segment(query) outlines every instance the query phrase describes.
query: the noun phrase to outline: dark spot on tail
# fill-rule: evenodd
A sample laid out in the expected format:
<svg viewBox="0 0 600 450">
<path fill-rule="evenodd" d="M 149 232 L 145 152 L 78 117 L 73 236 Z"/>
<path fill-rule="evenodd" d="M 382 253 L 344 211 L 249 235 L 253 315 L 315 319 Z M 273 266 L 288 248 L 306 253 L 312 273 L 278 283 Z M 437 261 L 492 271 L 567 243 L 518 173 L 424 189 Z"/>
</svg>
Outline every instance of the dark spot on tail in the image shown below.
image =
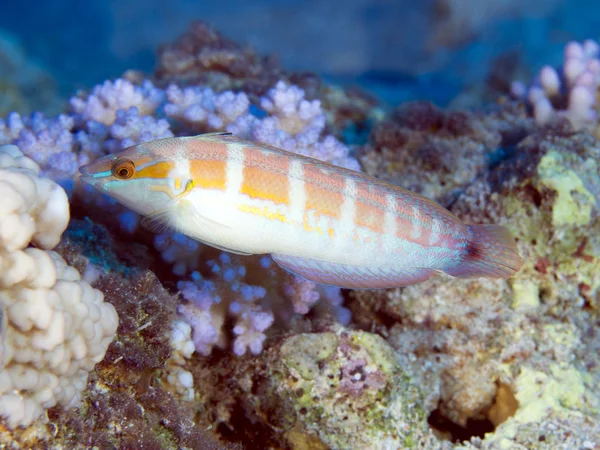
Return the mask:
<svg viewBox="0 0 600 450">
<path fill-rule="evenodd" d="M 482 257 L 481 248 L 479 248 L 472 242 L 471 242 L 467 244 L 466 252 L 465 257 L 466 255 L 466 259 L 473 260 L 479 259 Z"/>
</svg>

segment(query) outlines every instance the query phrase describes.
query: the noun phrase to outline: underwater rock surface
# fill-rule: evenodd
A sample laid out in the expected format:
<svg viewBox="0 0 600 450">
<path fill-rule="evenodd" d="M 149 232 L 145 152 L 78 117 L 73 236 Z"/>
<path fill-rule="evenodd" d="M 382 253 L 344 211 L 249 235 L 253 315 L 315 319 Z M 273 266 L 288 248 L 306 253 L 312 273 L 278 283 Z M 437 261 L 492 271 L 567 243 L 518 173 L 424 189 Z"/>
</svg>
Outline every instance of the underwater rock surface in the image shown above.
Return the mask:
<svg viewBox="0 0 600 450">
<path fill-rule="evenodd" d="M 120 324 L 103 360 L 91 371 L 74 410 L 48 404 L 44 415 L 28 427 L 11 427 L 0 421 L 0 442 L 7 448 L 143 448 L 440 449 L 561 448 L 594 449 L 600 447 L 600 204 L 600 143 L 585 129 L 578 131 L 562 116 L 541 126 L 521 102 L 507 98 L 481 112 L 443 111 L 428 103 L 405 104 L 385 116 L 368 96 L 330 86 L 312 76 L 289 73 L 223 37 L 203 24 L 195 24 L 187 35 L 162 50 L 158 72 L 152 77 L 133 72 L 72 98 L 70 112 L 61 117 L 9 117 L 0 124 L 0 143 L 15 143 L 41 166 L 41 174 L 57 179 L 70 195 L 70 224 L 55 251 L 115 308 Z M 525 266 L 510 280 L 435 278 L 419 285 L 384 291 L 345 291 L 317 286 L 290 276 L 271 264 L 269 258 L 228 255 L 170 233 L 153 235 L 139 227 L 139 218 L 113 202 L 78 185 L 76 165 L 135 143 L 163 136 L 213 131 L 224 126 L 249 138 L 352 167 L 441 201 L 466 223 L 494 223 L 507 226 L 516 237 Z M 0 222 L 10 214 L 0 208 Z"/>
<path fill-rule="evenodd" d="M 265 352 L 261 362 L 265 369 L 264 374 L 254 374 L 246 401 L 253 412 L 266 418 L 270 425 L 286 431 L 283 436 L 291 448 L 301 448 L 304 444 L 316 448 L 366 448 L 381 449 L 388 448 L 421 447 L 436 439 L 428 433 L 419 389 L 404 373 L 396 360 L 393 350 L 380 336 L 365 332 L 335 328 L 330 331 L 296 334 L 282 340 Z"/>
<path fill-rule="evenodd" d="M 520 272 L 508 280 L 480 280 L 472 281 L 438 278 L 422 284 L 385 292 L 351 292 L 353 317 L 363 317 L 365 325 L 379 322 L 399 357 L 421 372 L 437 422 L 462 436 L 477 426 L 496 430 L 482 441 L 481 448 L 494 448 L 514 442 L 529 448 L 532 444 L 531 427 L 543 423 L 563 432 L 568 443 L 565 448 L 584 448 L 597 442 L 599 430 L 597 419 L 600 400 L 597 384 L 599 373 L 598 347 L 600 222 L 598 212 L 600 145 L 590 135 L 575 132 L 565 122 L 542 129 L 533 129 L 517 143 L 511 157 L 472 181 L 449 207 L 466 223 L 496 223 L 508 226 L 518 241 L 520 253 L 526 262 Z M 517 124 L 517 131 L 522 134 L 526 120 L 513 118 L 502 125 Z M 541 431 L 535 448 L 553 448 Z M 567 435 L 571 420 L 577 424 L 577 434 Z M 449 173 L 447 184 L 455 182 L 455 174 Z M 581 421 L 581 414 L 590 419 Z"/>
</svg>

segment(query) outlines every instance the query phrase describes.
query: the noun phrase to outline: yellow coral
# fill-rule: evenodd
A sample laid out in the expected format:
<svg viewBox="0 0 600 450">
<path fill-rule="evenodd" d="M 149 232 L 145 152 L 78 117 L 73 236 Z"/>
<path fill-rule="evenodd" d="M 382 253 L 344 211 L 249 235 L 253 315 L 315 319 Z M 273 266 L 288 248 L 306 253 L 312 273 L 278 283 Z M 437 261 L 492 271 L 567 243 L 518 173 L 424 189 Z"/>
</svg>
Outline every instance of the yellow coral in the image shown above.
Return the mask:
<svg viewBox="0 0 600 450">
<path fill-rule="evenodd" d="M 537 169 L 543 185 L 557 193 L 557 197 L 553 209 L 553 223 L 555 226 L 570 225 L 576 225 L 580 226 L 585 225 L 590 221 L 592 209 L 595 204 L 595 197 L 585 187 L 582 181 L 575 172 L 565 167 L 562 155 L 556 151 L 549 151 L 541 160 Z"/>
<path fill-rule="evenodd" d="M 512 284 L 513 295 L 512 302 L 512 309 L 522 311 L 536 309 L 540 304 L 540 289 L 538 284 L 533 281 L 529 280 L 516 279 Z"/>
<path fill-rule="evenodd" d="M 585 410 L 588 400 L 585 395 L 587 390 L 586 383 L 590 382 L 590 375 L 584 373 L 569 365 L 555 363 L 550 366 L 548 373 L 528 367 L 523 367 L 516 381 L 516 397 L 519 403 L 519 407 L 515 415 L 497 428 L 493 436 L 488 436 L 489 440 L 494 442 L 501 448 L 511 448 L 514 443 L 513 439 L 517 432 L 519 425 L 526 423 L 540 422 L 546 419 L 551 414 L 567 415 L 572 414 L 582 414 L 577 410 Z"/>
</svg>

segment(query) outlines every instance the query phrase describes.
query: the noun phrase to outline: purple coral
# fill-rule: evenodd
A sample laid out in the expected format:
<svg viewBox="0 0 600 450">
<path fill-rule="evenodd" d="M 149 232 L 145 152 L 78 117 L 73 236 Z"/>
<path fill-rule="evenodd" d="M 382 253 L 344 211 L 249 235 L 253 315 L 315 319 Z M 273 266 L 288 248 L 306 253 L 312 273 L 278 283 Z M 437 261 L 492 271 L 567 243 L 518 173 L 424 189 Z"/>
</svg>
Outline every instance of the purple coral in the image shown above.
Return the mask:
<svg viewBox="0 0 600 450">
<path fill-rule="evenodd" d="M 262 311 L 262 307 L 256 303 L 264 298 L 267 292 L 263 287 L 244 285 L 239 290 L 239 298 L 230 304 L 229 309 L 233 316 L 238 319 L 234 327 L 233 331 L 236 336 L 233 346 L 233 350 L 236 355 L 243 356 L 248 349 L 253 354 L 259 354 L 262 350 L 262 345 L 267 336 L 263 333 L 272 325 L 274 318 L 272 312 L 268 311 Z"/>
<path fill-rule="evenodd" d="M 321 104 L 319 100 L 306 101 L 304 91 L 298 87 L 293 85 L 288 85 L 282 81 L 279 81 L 274 88 L 269 91 L 266 96 L 262 97 L 260 101 L 260 106 L 272 116 L 277 118 L 278 122 L 278 128 L 292 135 L 298 134 L 309 128 L 322 130 L 325 125 L 325 117 L 321 108 Z"/>
<path fill-rule="evenodd" d="M 326 136 L 323 140 L 314 144 L 311 151 L 308 156 L 310 156 L 320 160 L 327 161 L 335 165 L 352 170 L 359 171 L 361 170 L 360 165 L 354 157 L 349 156 L 349 148 L 332 136 Z"/>
<path fill-rule="evenodd" d="M 193 328 L 193 340 L 197 351 L 204 355 L 210 354 L 214 346 L 223 347 L 226 343 L 226 336 L 223 327 L 227 315 L 235 320 L 233 350 L 235 354 L 240 356 L 248 352 L 258 354 L 261 350 L 266 336 L 265 332 L 273 325 L 276 316 L 283 321 L 289 319 L 292 313 L 307 314 L 319 299 L 324 299 L 323 308 L 347 323 L 349 311 L 341 307 L 342 299 L 339 288 L 326 288 L 292 275 L 283 273 L 274 265 L 269 257 L 263 257 L 257 260 L 250 258 L 255 265 L 250 264 L 246 266 L 236 262 L 232 256 L 222 252 L 216 260 L 207 261 L 208 270 L 205 278 L 199 271 L 192 272 L 190 281 L 179 281 L 177 286 L 187 303 L 181 305 L 179 311 L 181 318 Z M 273 280 L 262 286 L 251 285 L 247 279 L 249 270 L 261 280 Z M 289 305 L 293 305 L 293 313 Z"/>
<path fill-rule="evenodd" d="M 161 254 L 163 260 L 168 263 L 173 265 L 173 273 L 179 276 L 183 276 L 187 273 L 198 269 L 200 260 L 200 251 L 201 247 L 199 242 L 180 233 L 172 233 L 168 232 L 158 234 L 154 236 L 154 246 Z"/>
<path fill-rule="evenodd" d="M 315 289 L 317 285 L 316 283 L 290 274 L 288 276 L 293 278 L 292 282 L 286 283 L 284 287 L 284 294 L 291 300 L 295 313 L 302 314 L 307 314 L 312 306 L 319 300 L 320 296 L 318 292 Z"/>
<path fill-rule="evenodd" d="M 168 121 L 164 119 L 157 119 L 154 117 L 141 115 L 137 107 L 133 107 L 127 110 L 117 110 L 115 121 L 109 126 L 109 134 L 110 138 L 105 142 L 105 147 L 110 153 L 115 152 L 137 144 L 163 138 L 173 137 Z"/>
<path fill-rule="evenodd" d="M 188 87 L 182 89 L 175 85 L 170 85 L 166 91 L 167 102 L 164 109 L 166 114 L 170 117 L 185 122 L 188 126 L 215 131 L 222 130 L 242 116 L 248 114 L 250 102 L 246 94 L 228 91 L 218 94 L 208 88 Z"/>
<path fill-rule="evenodd" d="M 227 303 L 229 313 L 237 319 L 233 331 L 236 336 L 233 346 L 233 350 L 236 355 L 241 356 L 248 350 L 254 354 L 258 354 L 262 349 L 262 343 L 266 338 L 264 331 L 270 327 L 274 320 L 273 315 L 270 311 L 262 311 L 262 307 L 257 303 L 266 296 L 266 291 L 263 287 L 253 286 L 238 282 L 224 286 L 219 291 L 216 284 L 203 278 L 198 272 L 193 272 L 191 281 L 181 281 L 177 284 L 183 297 L 188 303 L 180 305 L 179 312 L 183 320 L 193 328 L 192 337 L 196 350 L 203 355 L 210 354 L 214 346 L 222 346 L 224 339 L 222 327 L 225 317 Z M 221 274 L 232 281 L 245 272 L 231 266 L 228 255 L 222 254 L 220 260 L 226 264 Z M 224 300 L 219 292 L 223 292 Z"/>
<path fill-rule="evenodd" d="M 357 160 L 350 156 L 349 148 L 332 136 L 328 135 L 321 139 L 325 129 L 326 118 L 318 100 L 309 101 L 304 98 L 304 91 L 296 86 L 286 84 L 281 81 L 260 100 L 260 105 L 268 115 L 262 118 L 250 117 L 241 117 L 226 129 L 241 137 L 267 144 L 354 170 L 360 170 L 360 166 Z"/>
<path fill-rule="evenodd" d="M 102 84 L 95 87 L 87 97 L 82 95 L 71 98 L 70 102 L 73 109 L 76 122 L 81 129 L 77 132 L 76 140 L 84 152 L 98 156 L 106 152 L 114 152 L 139 143 L 173 136 L 167 120 L 154 117 L 156 110 L 165 101 L 165 92 L 147 80 L 138 86 L 125 79 L 117 79 L 113 81 L 106 81 Z"/>
<path fill-rule="evenodd" d="M 127 110 L 133 107 L 138 108 L 140 115 L 152 115 L 164 100 L 164 93 L 161 89 L 157 88 L 147 79 L 141 86 L 137 86 L 125 79 L 117 79 L 113 81 L 106 81 L 102 84 L 95 87 L 87 97 L 81 95 L 71 98 L 70 103 L 78 122 L 84 123 L 90 120 L 107 125 L 113 124 L 118 110 Z"/>
<path fill-rule="evenodd" d="M 343 376 L 340 385 L 340 390 L 356 396 L 361 395 L 365 389 L 379 390 L 385 387 L 387 380 L 386 375 L 372 365 L 368 365 L 367 359 L 359 358 L 357 359 L 351 359 L 343 366 L 341 371 Z M 352 353 L 349 351 L 346 357 L 351 357 Z"/>
<path fill-rule="evenodd" d="M 188 323 L 192 328 L 192 338 L 197 352 L 205 356 L 210 354 L 213 347 L 223 341 L 222 330 L 221 328 L 224 321 L 224 312 L 222 307 L 220 307 L 221 299 L 217 293 L 215 284 L 209 281 L 203 280 L 200 274 L 197 272 L 193 274 L 192 281 L 182 281 L 178 282 L 178 286 L 184 299 L 189 302 L 179 305 L 178 311 L 184 321 Z"/>
<path fill-rule="evenodd" d="M 545 125 L 555 118 L 562 116 L 567 118 L 576 129 L 588 129 L 594 132 L 598 124 L 598 116 L 596 96 L 600 85 L 600 45 L 592 40 L 587 40 L 582 43 L 574 42 L 568 43 L 564 51 L 564 62 L 562 68 L 556 69 L 550 66 L 544 66 L 531 87 L 527 88 L 522 82 L 513 82 L 512 91 L 513 95 L 519 98 L 526 98 L 533 108 L 533 114 L 538 124 Z M 563 104 L 567 105 L 565 110 L 556 109 Z"/>
<path fill-rule="evenodd" d="M 22 117 L 17 113 L 11 113 L 5 121 L 0 119 L 0 144 L 11 143 L 17 145 L 24 154 L 40 165 L 43 176 L 49 176 L 59 181 L 72 177 L 80 165 L 89 162 L 87 155 L 75 153 L 73 149 L 74 141 L 72 131 L 75 122 L 71 116 L 61 115 L 55 118 L 48 118 L 40 113 L 36 113 L 29 117 Z"/>
</svg>

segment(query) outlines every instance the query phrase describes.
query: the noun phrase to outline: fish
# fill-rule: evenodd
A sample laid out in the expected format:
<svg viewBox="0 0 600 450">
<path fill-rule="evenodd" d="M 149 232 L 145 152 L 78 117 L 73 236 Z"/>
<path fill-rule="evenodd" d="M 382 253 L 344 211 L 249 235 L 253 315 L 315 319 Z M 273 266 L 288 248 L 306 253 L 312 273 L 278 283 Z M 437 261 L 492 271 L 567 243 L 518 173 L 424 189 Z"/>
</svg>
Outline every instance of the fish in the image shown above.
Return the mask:
<svg viewBox="0 0 600 450">
<path fill-rule="evenodd" d="M 460 278 L 509 278 L 519 270 L 523 263 L 514 240 L 507 228 L 495 224 L 468 225 L 442 206 L 429 199 L 360 172 L 353 171 L 267 145 L 243 140 L 229 133 L 220 132 L 155 140 L 135 145 L 117 153 L 104 156 L 80 168 L 82 180 L 143 216 L 142 225 L 155 232 L 173 230 L 218 249 L 242 255 L 269 254 L 278 265 L 289 272 L 316 283 L 352 289 L 382 289 L 400 287 L 422 282 L 441 272 Z"/>
</svg>

